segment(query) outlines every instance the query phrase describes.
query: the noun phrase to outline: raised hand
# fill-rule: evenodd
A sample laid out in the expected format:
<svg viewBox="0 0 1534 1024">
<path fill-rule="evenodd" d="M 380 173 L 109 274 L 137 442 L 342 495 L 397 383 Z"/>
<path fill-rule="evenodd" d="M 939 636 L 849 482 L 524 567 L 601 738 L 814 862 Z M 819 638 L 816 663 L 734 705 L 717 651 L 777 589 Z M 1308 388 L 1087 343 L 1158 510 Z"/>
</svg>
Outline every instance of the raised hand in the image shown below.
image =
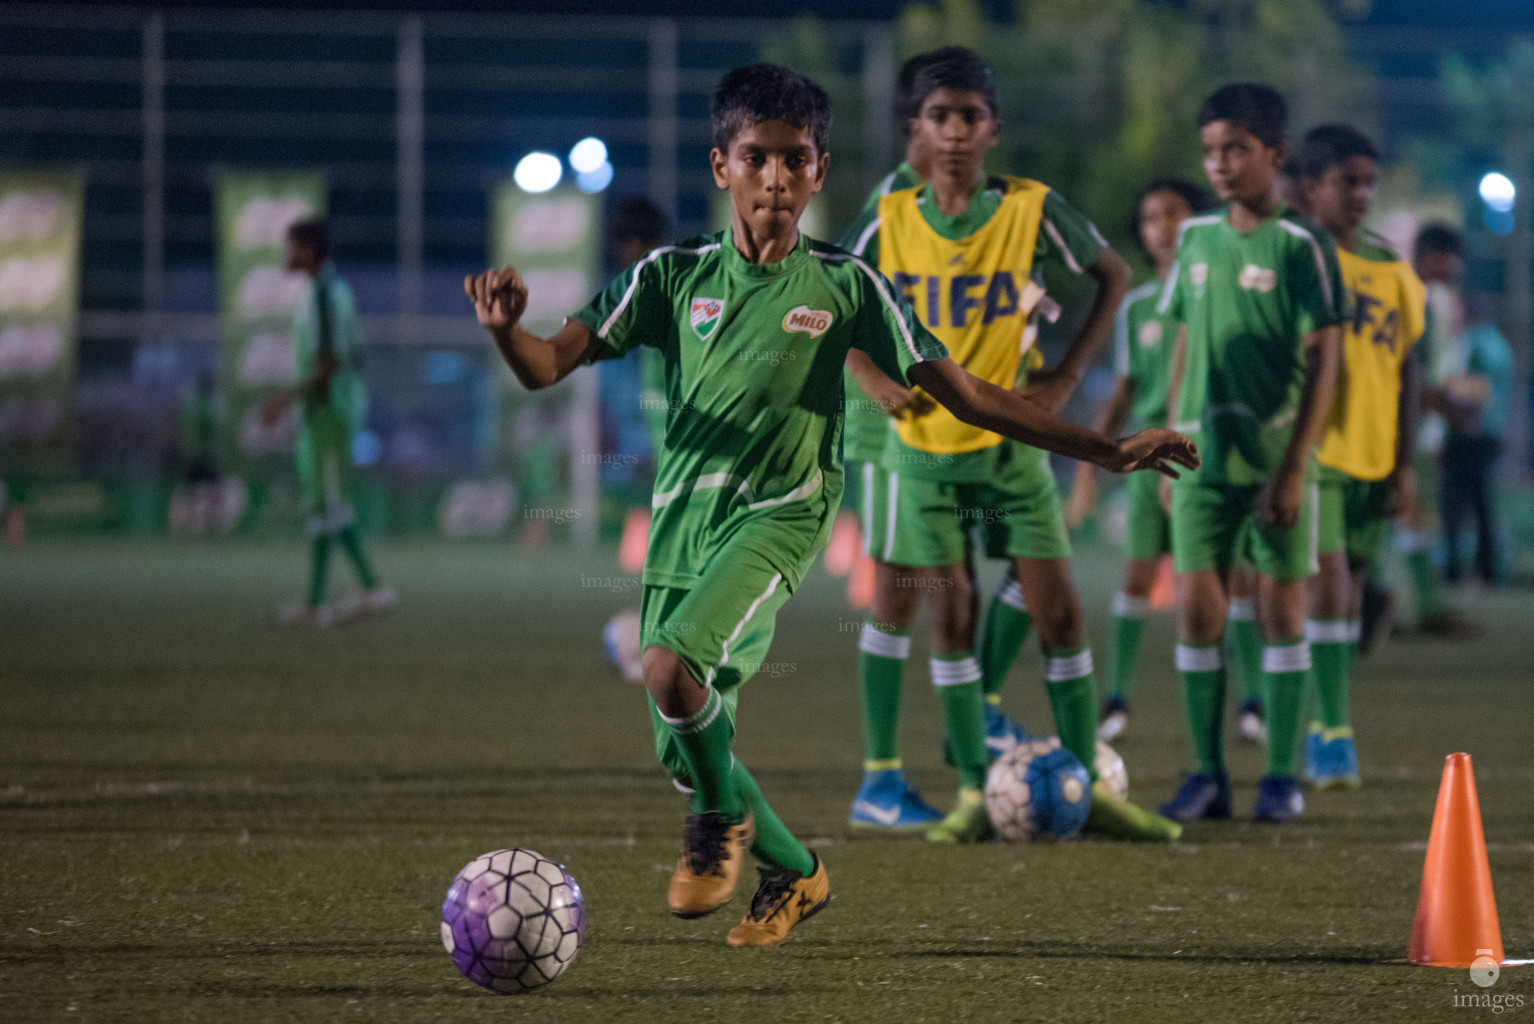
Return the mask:
<svg viewBox="0 0 1534 1024">
<path fill-rule="evenodd" d="M 1118 442 L 1115 457 L 1103 466 L 1110 471 L 1124 473 L 1145 469 L 1152 469 L 1174 479 L 1179 477 L 1174 464 L 1195 470 L 1200 464 L 1196 445 L 1182 434 L 1162 428 L 1150 428 Z"/>
<path fill-rule="evenodd" d="M 500 269 L 489 269 L 479 274 L 466 277 L 464 281 L 465 292 L 474 304 L 477 319 L 480 324 L 493 331 L 515 328 L 527 308 L 528 290 L 519 273 L 513 266 Z"/>
</svg>

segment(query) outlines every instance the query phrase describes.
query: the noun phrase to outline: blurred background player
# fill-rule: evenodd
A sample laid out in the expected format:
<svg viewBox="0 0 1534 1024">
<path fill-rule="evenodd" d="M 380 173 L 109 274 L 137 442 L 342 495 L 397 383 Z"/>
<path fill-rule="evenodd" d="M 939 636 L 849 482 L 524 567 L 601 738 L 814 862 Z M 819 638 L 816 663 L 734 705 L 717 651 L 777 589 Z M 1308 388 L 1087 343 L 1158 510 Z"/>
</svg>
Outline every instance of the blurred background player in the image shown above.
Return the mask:
<svg viewBox="0 0 1534 1024">
<path fill-rule="evenodd" d="M 1047 453 L 968 424 L 937 406 L 895 419 L 882 456 L 890 487 L 887 535 L 868 632 L 891 649 L 905 642 L 923 591 L 933 611 L 932 679 L 941 696 L 951 752 L 961 780 L 954 811 L 926 832 L 932 842 L 971 842 L 990 834 L 982 793 L 988 761 L 981 666 L 976 657 L 971 575 L 966 560 L 970 527 L 980 527 L 987 556 L 1009 559 L 1038 619 L 1045 649 L 1047 686 L 1061 741 L 1094 775 L 1097 696 L 1079 601 L 1069 574 L 1069 542 Z M 882 197 L 873 220 L 858 232 L 863 251 L 912 303 L 925 323 L 967 370 L 1002 387 L 1017 384 L 1023 352 L 1034 338 L 1029 318 L 1044 294 L 1034 275 L 1044 259 L 1059 259 L 1073 272 L 1091 274 L 1099 284 L 1094 306 L 1057 370 L 1033 375 L 1018 391 L 1051 411 L 1063 405 L 1111 328 L 1112 316 L 1127 287 L 1129 270 L 1088 221 L 1044 185 L 1021 178 L 985 176 L 984 160 L 998 140 L 994 84 L 988 66 L 972 51 L 952 46 L 935 52 L 913 77 L 911 134 L 932 152 L 931 184 Z M 1177 827 L 1117 799 L 1094 798 L 1087 831 L 1139 839 L 1171 839 Z"/>
<path fill-rule="evenodd" d="M 309 586 L 305 598 L 278 608 L 278 623 L 324 626 L 355 613 L 381 613 L 392 609 L 398 601 L 392 587 L 380 585 L 365 552 L 357 526 L 353 498 L 353 443 L 365 422 L 368 396 L 361 370 L 362 337 L 351 290 L 330 261 L 329 233 L 324 221 L 310 220 L 292 224 L 286 235 L 285 269 L 306 275 L 311 281 L 294 315 L 293 335 L 300 382 L 269 400 L 264 411 L 267 422 L 277 422 L 291 405 L 298 405 L 297 467 L 311 550 Z M 337 605 L 326 602 L 328 566 L 333 541 L 339 541 L 363 588 L 354 600 Z"/>
<path fill-rule="evenodd" d="M 630 196 L 618 202 L 608 237 L 611 258 L 616 268 L 627 268 L 639 262 L 647 253 L 663 244 L 666 236 L 666 217 L 656 204 L 643 196 Z M 652 453 L 659 453 L 664 439 L 667 405 L 664 361 L 658 351 L 645 347 L 639 357 L 639 410 L 647 429 Z M 626 680 L 642 682 L 642 648 L 640 644 L 640 618 L 638 609 L 626 609 L 610 619 L 603 629 L 604 650 Z M 642 508 L 632 508 L 626 516 L 619 554 L 622 571 L 636 574 L 642 569 L 651 515 L 648 505 Z"/>
<path fill-rule="evenodd" d="M 1159 295 L 1174 259 L 1180 226 L 1188 218 L 1215 205 L 1206 189 L 1181 179 L 1169 178 L 1152 182 L 1140 194 L 1130 220 L 1130 233 L 1151 263 L 1155 277 L 1127 293 L 1114 321 L 1115 392 L 1099 414 L 1098 430 L 1112 437 L 1131 420 L 1138 425 L 1166 423 L 1169 356 L 1178 325 L 1157 313 Z M 1128 510 L 1127 562 L 1121 591 L 1114 596 L 1108 682 L 1098 733 L 1101 740 L 1112 741 L 1127 729 L 1141 634 L 1151 606 L 1151 593 L 1162 556 L 1170 553 L 1170 523 L 1159 497 L 1159 479 L 1148 475 L 1127 478 Z M 1097 501 L 1095 476 L 1090 465 L 1077 464 L 1066 520 L 1075 529 L 1094 511 Z"/>
<path fill-rule="evenodd" d="M 1176 661 L 1184 689 L 1196 767 L 1161 813 L 1179 821 L 1231 817 L 1231 785 L 1223 757 L 1222 722 L 1226 685 L 1222 640 L 1227 618 L 1227 574 L 1244 548 L 1258 572 L 1258 613 L 1265 641 L 1263 668 L 1268 730 L 1268 772 L 1260 782 L 1253 820 L 1279 824 L 1303 812 L 1294 763 L 1310 656 L 1304 633 L 1308 580 L 1314 571 L 1316 502 L 1314 451 L 1331 406 L 1347 304 L 1333 243 L 1324 231 L 1274 200 L 1274 179 L 1285 162 L 1287 111 L 1282 97 L 1267 84 L 1239 83 L 1222 87 L 1205 101 L 1198 114 L 1204 169 L 1224 209 L 1186 220 L 1159 311 L 1182 323 L 1174 355 L 1169 420 L 1197 433 L 1204 452 L 1202 467 L 1171 486 L 1172 537 L 1180 623 Z"/>
<path fill-rule="evenodd" d="M 1343 330 L 1343 349 L 1335 397 L 1319 452 L 1320 472 L 1317 571 L 1306 629 L 1319 717 L 1310 723 L 1305 742 L 1304 777 L 1320 788 L 1354 788 L 1361 782 L 1351 720 L 1350 679 L 1365 581 L 1379 559 L 1393 514 L 1416 500 L 1416 480 L 1412 463 L 1420 382 L 1419 362 L 1413 350 L 1424 330 L 1426 291 L 1414 271 L 1379 238 L 1361 227 L 1372 209 L 1378 180 L 1378 152 L 1370 139 L 1347 125 L 1320 126 L 1304 136 L 1299 155 L 1307 211 L 1335 239 L 1343 283 L 1349 293 L 1353 314 Z"/>
<path fill-rule="evenodd" d="M 216 375 L 209 370 L 198 374 L 196 383 L 182 402 L 179 412 L 179 453 L 185 488 L 182 509 L 186 531 L 194 536 L 206 536 L 220 531 L 223 499 L 218 447 L 223 408 L 217 392 Z"/>
</svg>

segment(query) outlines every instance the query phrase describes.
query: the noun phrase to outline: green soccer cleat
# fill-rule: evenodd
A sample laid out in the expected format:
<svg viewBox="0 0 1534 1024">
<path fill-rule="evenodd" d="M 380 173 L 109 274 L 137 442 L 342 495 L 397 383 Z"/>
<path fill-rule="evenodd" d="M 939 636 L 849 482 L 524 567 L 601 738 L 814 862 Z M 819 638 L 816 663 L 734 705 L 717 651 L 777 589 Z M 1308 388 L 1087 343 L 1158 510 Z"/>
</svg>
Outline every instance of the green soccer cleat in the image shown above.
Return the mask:
<svg viewBox="0 0 1534 1024">
<path fill-rule="evenodd" d="M 977 789 L 960 789 L 956 806 L 944 819 L 926 830 L 926 838 L 934 843 L 961 844 L 988 841 L 996 836 L 987 812 L 983 792 Z"/>
<path fill-rule="evenodd" d="M 1102 779 L 1093 784 L 1092 802 L 1082 834 L 1135 842 L 1174 842 L 1182 833 L 1182 826 L 1172 820 L 1148 811 L 1112 794 Z"/>
</svg>

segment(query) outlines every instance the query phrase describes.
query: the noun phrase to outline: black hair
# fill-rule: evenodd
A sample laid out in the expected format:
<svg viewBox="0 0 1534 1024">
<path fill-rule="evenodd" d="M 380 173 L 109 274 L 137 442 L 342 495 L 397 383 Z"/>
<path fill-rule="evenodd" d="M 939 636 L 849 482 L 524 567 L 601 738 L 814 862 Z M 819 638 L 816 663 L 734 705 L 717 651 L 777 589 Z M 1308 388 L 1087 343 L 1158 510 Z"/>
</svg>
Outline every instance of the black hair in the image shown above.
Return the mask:
<svg viewBox="0 0 1534 1024">
<path fill-rule="evenodd" d="M 934 57 L 942 52 L 942 50 L 925 52 L 912 57 L 903 63 L 898 73 L 893 105 L 896 120 L 902 131 L 909 134 L 909 121 L 918 116 L 920 111 L 920 103 L 914 99 L 915 80 L 918 73 L 933 61 Z"/>
<path fill-rule="evenodd" d="M 1332 167 L 1359 156 L 1378 161 L 1380 152 L 1368 137 L 1353 127 L 1342 124 L 1326 124 L 1313 129 L 1302 140 L 1298 161 L 1301 176 L 1308 179 L 1319 179 Z"/>
<path fill-rule="evenodd" d="M 1216 206 L 1216 201 L 1208 190 L 1186 179 L 1174 177 L 1165 177 L 1153 180 L 1136 194 L 1129 223 L 1129 234 L 1134 243 L 1144 250 L 1140 232 L 1141 222 L 1141 208 L 1146 197 L 1158 192 L 1171 192 L 1182 198 L 1193 215 Z"/>
<path fill-rule="evenodd" d="M 711 130 L 714 147 L 726 152 L 734 138 L 744 129 L 768 121 L 779 120 L 810 133 L 817 151 L 824 154 L 828 149 L 831 115 L 829 97 L 821 87 L 806 77 L 785 67 L 768 63 L 757 63 L 730 71 L 721 80 L 713 95 L 711 107 Z"/>
<path fill-rule="evenodd" d="M 633 239 L 647 250 L 657 247 L 665 241 L 666 231 L 666 216 L 655 203 L 643 196 L 628 196 L 618 202 L 609 233 L 613 240 Z"/>
<path fill-rule="evenodd" d="M 994 77 L 988 64 L 974 51 L 964 47 L 948 46 L 919 55 L 907 63 L 924 62 L 913 71 L 909 98 L 910 117 L 917 117 L 925 101 L 934 91 L 941 88 L 980 93 L 993 117 L 997 115 L 998 109 Z"/>
<path fill-rule="evenodd" d="M 1286 103 L 1277 90 L 1268 84 L 1244 82 L 1227 84 L 1206 99 L 1200 108 L 1197 120 L 1199 128 L 1216 121 L 1227 120 L 1244 128 L 1268 148 L 1278 148 L 1286 139 L 1288 118 Z"/>
<path fill-rule="evenodd" d="M 1463 258 L 1465 249 L 1462 234 L 1450 225 L 1439 222 L 1427 224 L 1420 229 L 1416 237 L 1413 249 L 1414 259 L 1429 253 L 1440 253 Z"/>
<path fill-rule="evenodd" d="M 287 237 L 290 241 L 307 249 L 314 253 L 319 262 L 323 263 L 330 258 L 331 252 L 328 226 L 325 220 L 316 218 L 293 222 L 287 230 Z"/>
</svg>

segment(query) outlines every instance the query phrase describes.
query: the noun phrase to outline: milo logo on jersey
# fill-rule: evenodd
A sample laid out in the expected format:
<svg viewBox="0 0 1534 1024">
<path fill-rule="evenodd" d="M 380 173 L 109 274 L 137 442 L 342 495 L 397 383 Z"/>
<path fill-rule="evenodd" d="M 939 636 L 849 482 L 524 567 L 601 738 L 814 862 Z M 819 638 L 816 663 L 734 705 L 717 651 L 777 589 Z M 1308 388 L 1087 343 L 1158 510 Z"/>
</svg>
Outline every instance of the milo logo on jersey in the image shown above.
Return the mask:
<svg viewBox="0 0 1534 1024">
<path fill-rule="evenodd" d="M 923 319 L 929 328 L 949 327 L 962 329 L 968 325 L 970 312 L 979 310 L 982 325 L 988 325 L 1000 317 L 1012 316 L 1021 312 L 1021 293 L 1013 273 L 1007 269 L 990 274 L 921 275 L 896 272 L 893 276 L 893 283 L 923 315 Z"/>
<path fill-rule="evenodd" d="M 722 318 L 723 301 L 715 298 L 692 298 L 690 309 L 690 322 L 693 329 L 701 340 L 708 340 L 717 329 Z"/>
<path fill-rule="evenodd" d="M 812 338 L 818 338 L 828 331 L 833 321 L 833 315 L 828 311 L 811 309 L 803 304 L 789 311 L 782 320 L 782 329 L 787 333 L 807 333 Z"/>
</svg>

